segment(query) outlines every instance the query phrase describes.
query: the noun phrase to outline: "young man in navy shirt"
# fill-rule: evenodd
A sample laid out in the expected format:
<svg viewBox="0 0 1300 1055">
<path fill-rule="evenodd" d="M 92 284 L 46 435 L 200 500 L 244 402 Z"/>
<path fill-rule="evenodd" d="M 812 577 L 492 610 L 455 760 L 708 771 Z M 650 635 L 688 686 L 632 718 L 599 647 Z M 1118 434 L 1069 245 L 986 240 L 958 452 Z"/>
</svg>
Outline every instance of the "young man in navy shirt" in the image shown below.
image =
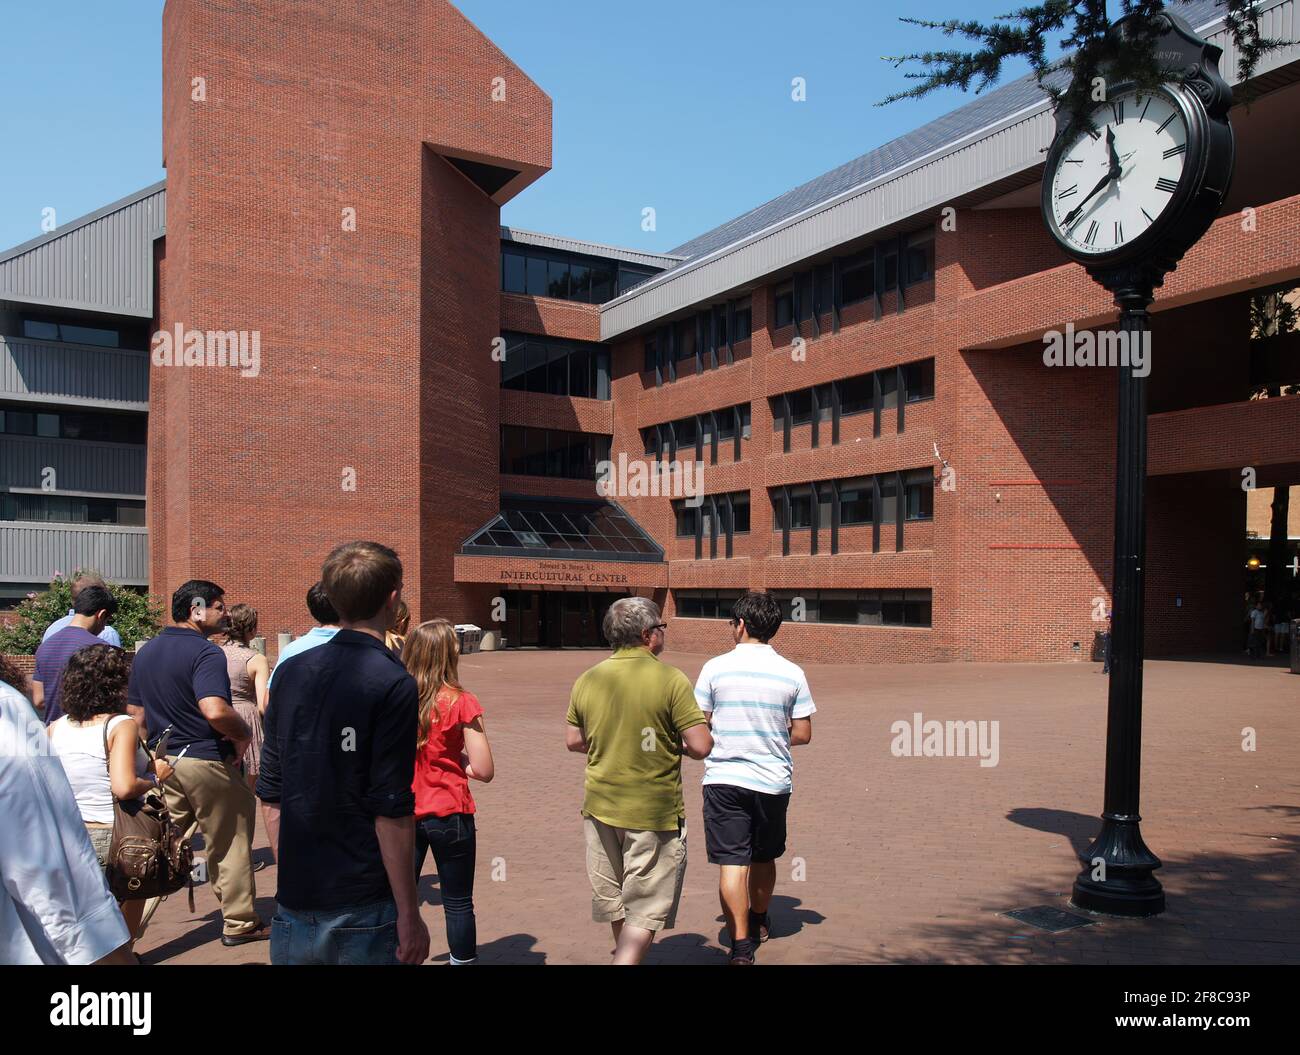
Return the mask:
<svg viewBox="0 0 1300 1055">
<path fill-rule="evenodd" d="M 236 765 L 251 742 L 251 731 L 232 706 L 225 654 L 208 639 L 227 626 L 223 589 L 208 580 L 191 580 L 174 591 L 171 606 L 173 624 L 142 647 L 133 661 L 128 690 L 128 709 L 152 740 L 170 730 L 167 759 L 176 771 L 163 787 L 173 820 L 188 834 L 196 828 L 203 833 L 211 882 L 223 910 L 223 945 L 233 946 L 269 938 L 269 929 L 256 913 L 252 850 L 257 801 Z"/>
<path fill-rule="evenodd" d="M 33 704 L 42 714 L 47 726 L 61 716 L 60 699 L 63 675 L 68 661 L 73 654 L 88 646 L 104 643 L 102 633 L 118 608 L 117 601 L 104 585 L 88 585 L 77 594 L 72 615 L 62 629 L 47 635 L 36 651 L 34 672 L 32 680 Z"/>
<path fill-rule="evenodd" d="M 419 964 L 428 956 L 429 934 L 418 913 L 414 869 L 414 769 L 418 732 L 418 693 L 415 681 L 385 644 L 384 633 L 392 627 L 401 600 L 402 566 L 394 550 L 370 541 L 337 546 L 324 563 L 321 580 L 342 627 L 329 641 L 296 656 L 279 670 L 265 717 L 257 793 L 266 808 L 267 827 L 278 865 L 277 913 L 273 921 L 272 964 L 334 963 Z"/>
</svg>

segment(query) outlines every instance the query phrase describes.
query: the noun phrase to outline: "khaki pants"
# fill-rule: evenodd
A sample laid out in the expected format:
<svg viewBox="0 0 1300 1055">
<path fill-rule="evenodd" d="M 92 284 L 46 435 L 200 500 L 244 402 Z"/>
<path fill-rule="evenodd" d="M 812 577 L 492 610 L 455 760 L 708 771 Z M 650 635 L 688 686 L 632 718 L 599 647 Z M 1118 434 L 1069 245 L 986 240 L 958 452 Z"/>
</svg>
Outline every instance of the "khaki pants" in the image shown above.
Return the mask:
<svg viewBox="0 0 1300 1055">
<path fill-rule="evenodd" d="M 225 935 L 236 935 L 257 929 L 261 924 L 255 908 L 256 891 L 251 856 L 255 823 L 256 799 L 239 771 L 226 763 L 197 759 L 172 757 L 168 759 L 176 771 L 164 786 L 166 801 L 174 822 L 190 837 L 196 828 L 203 834 L 211 885 L 222 907 Z"/>
</svg>

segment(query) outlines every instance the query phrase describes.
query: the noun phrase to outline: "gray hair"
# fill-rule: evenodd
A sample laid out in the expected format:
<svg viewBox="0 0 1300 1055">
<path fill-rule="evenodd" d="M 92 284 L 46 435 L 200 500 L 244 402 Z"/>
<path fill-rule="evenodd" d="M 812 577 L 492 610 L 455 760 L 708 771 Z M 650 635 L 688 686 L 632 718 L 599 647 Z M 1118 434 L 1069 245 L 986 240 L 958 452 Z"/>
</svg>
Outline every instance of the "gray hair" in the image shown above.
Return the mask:
<svg viewBox="0 0 1300 1055">
<path fill-rule="evenodd" d="M 604 617 L 602 627 L 604 635 L 614 649 L 643 645 L 643 633 L 661 622 L 660 610 L 654 602 L 644 597 L 629 597 L 616 600 L 610 607 Z"/>
</svg>

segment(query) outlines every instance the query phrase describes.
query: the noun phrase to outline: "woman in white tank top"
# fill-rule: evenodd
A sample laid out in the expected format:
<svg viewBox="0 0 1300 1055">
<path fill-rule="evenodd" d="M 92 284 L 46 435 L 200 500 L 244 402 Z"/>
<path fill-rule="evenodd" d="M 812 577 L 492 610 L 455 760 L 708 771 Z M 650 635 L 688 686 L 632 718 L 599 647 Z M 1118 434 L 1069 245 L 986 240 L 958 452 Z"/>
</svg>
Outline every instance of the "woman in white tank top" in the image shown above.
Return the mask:
<svg viewBox="0 0 1300 1055">
<path fill-rule="evenodd" d="M 48 728 L 52 752 L 62 763 L 101 865 L 106 863 L 111 841 L 114 797 L 124 800 L 137 799 L 170 776 L 173 770 L 163 758 L 151 762 L 139 745 L 139 729 L 135 720 L 125 713 L 130 664 L 124 652 L 109 645 L 90 645 L 71 655 L 63 676 L 61 702 L 64 714 Z M 118 903 L 133 940 L 137 935 L 145 903 L 144 899 Z"/>
</svg>

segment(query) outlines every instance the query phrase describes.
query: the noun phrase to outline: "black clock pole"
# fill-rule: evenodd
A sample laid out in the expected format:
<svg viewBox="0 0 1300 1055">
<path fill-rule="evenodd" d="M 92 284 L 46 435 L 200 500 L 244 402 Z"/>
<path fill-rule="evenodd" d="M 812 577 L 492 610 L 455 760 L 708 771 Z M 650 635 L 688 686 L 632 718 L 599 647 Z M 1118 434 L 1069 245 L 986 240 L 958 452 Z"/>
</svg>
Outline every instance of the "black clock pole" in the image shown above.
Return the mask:
<svg viewBox="0 0 1300 1055">
<path fill-rule="evenodd" d="M 1103 822 L 1101 831 L 1083 857 L 1084 866 L 1073 886 L 1072 903 L 1083 909 L 1120 916 L 1141 917 L 1159 914 L 1166 908 L 1163 889 L 1153 873 L 1162 863 L 1142 841 L 1139 812 L 1144 640 L 1145 500 L 1147 461 L 1147 404 L 1146 373 L 1151 361 L 1143 358 L 1143 377 L 1134 372 L 1132 352 L 1150 338 L 1148 308 L 1153 299 L 1153 285 L 1137 275 L 1113 288 L 1125 345 L 1130 351 L 1128 364 L 1119 366 L 1115 522 L 1112 596 L 1113 604 Z"/>
</svg>

